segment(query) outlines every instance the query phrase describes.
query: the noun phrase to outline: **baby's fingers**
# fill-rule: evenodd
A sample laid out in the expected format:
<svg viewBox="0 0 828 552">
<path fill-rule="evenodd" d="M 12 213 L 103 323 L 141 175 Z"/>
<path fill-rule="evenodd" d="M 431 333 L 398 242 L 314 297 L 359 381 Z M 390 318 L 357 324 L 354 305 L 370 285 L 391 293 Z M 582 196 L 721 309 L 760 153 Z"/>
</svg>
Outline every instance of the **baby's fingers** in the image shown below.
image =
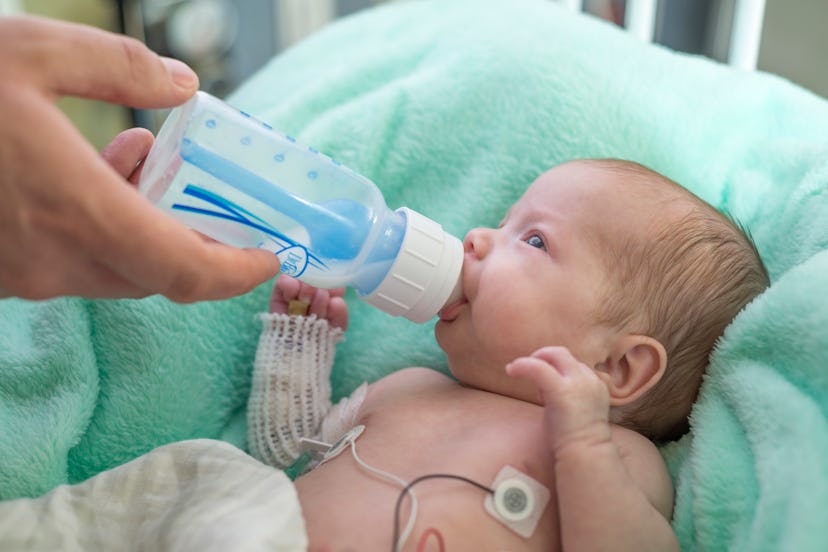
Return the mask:
<svg viewBox="0 0 828 552">
<path fill-rule="evenodd" d="M 330 294 L 328 290 L 324 289 L 315 289 L 309 303 L 308 314 L 311 315 L 315 315 L 319 318 L 327 318 L 328 314 L 328 308 L 330 301 Z"/>
<path fill-rule="evenodd" d="M 544 361 L 553 367 L 559 373 L 564 376 L 574 375 L 578 370 L 581 364 L 572 354 L 568 348 L 559 346 L 546 346 L 534 352 L 531 357 L 539 359 Z"/>
<path fill-rule="evenodd" d="M 348 317 L 347 306 L 340 293 L 333 294 L 336 290 L 317 289 L 311 301 L 308 313 L 322 319 L 327 319 L 331 326 L 340 328 L 343 330 L 347 329 L 348 321 Z"/>
<path fill-rule="evenodd" d="M 344 297 L 345 291 L 346 293 L 346 289 L 345 287 L 342 287 L 338 288 L 328 289 L 331 298 L 338 297 Z"/>
<path fill-rule="evenodd" d="M 330 324 L 343 330 L 347 330 L 349 319 L 346 300 L 342 296 L 338 295 L 331 296 L 331 299 L 328 308 L 328 317 Z"/>
<path fill-rule="evenodd" d="M 294 278 L 283 274 L 278 277 L 274 286 L 270 302 L 270 311 L 274 313 L 296 315 L 314 315 L 321 319 L 327 319 L 332 326 L 346 330 L 348 323 L 348 317 L 347 306 L 343 297 L 346 288 L 339 288 L 331 290 L 317 288 L 302 282 Z"/>
<path fill-rule="evenodd" d="M 277 279 L 274 285 L 270 300 L 269 308 L 271 313 L 284 314 L 288 313 L 289 302 L 297 299 L 302 284 L 296 279 L 286 275 L 282 274 Z"/>
<path fill-rule="evenodd" d="M 322 317 L 328 301 L 327 291 L 318 289 L 303 282 L 298 282 L 299 286 L 296 294 L 288 298 L 288 314 L 293 315 L 304 315 L 315 314 Z M 314 302 L 317 304 L 314 308 Z"/>
<path fill-rule="evenodd" d="M 521 357 L 506 365 L 506 373 L 510 376 L 525 379 L 533 382 L 538 389 L 541 399 L 547 396 L 554 395 L 560 387 L 560 381 L 561 377 L 554 366 L 542 359 L 532 356 L 528 357 Z"/>
</svg>

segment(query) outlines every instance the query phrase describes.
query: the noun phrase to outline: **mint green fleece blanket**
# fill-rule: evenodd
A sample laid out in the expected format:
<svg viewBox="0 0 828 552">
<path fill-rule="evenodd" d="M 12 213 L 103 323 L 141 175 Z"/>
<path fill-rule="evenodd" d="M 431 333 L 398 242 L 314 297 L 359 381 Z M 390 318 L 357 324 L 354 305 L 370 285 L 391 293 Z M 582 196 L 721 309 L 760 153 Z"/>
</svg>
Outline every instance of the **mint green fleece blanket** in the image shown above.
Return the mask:
<svg viewBox="0 0 828 552">
<path fill-rule="evenodd" d="M 580 157 L 617 157 L 636 160 L 677 180 L 713 204 L 732 213 L 750 229 L 770 269 L 774 284 L 732 323 L 716 351 L 692 417 L 692 433 L 663 449 L 677 486 L 674 526 L 685 550 L 828 550 L 825 507 L 828 490 L 828 296 L 828 102 L 776 77 L 745 72 L 640 43 L 623 32 L 588 17 L 571 15 L 546 0 L 433 0 L 396 3 L 343 20 L 278 57 L 231 97 L 231 102 L 342 161 L 378 183 L 391 207 L 406 205 L 442 222 L 447 230 L 461 237 L 471 226 L 495 224 L 535 176 L 557 163 Z M 245 408 L 257 331 L 254 314 L 264 309 L 269 289 L 267 283 L 245 297 L 180 307 L 158 297 L 137 301 L 88 301 L 72 298 L 36 303 L 0 300 L 0 499 L 38 495 L 61 483 L 80 481 L 168 442 L 197 437 L 220 438 L 243 447 Z M 351 297 L 352 324 L 332 375 L 337 397 L 361 383 L 408 365 L 446 366 L 432 338 L 432 324 L 418 325 L 384 315 Z"/>
</svg>

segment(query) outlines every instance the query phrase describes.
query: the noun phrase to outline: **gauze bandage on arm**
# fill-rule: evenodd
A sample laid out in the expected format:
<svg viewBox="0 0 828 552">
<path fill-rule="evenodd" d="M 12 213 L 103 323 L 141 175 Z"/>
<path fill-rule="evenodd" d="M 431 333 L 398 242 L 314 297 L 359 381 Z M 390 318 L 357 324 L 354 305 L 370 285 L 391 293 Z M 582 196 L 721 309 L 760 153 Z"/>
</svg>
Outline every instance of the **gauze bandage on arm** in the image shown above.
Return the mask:
<svg viewBox="0 0 828 552">
<path fill-rule="evenodd" d="M 300 441 L 302 437 L 319 438 L 323 419 L 331 408 L 331 390 L 329 378 L 337 343 L 343 339 L 343 330 L 329 326 L 328 321 L 314 316 L 292 316 L 284 314 L 269 313 L 260 315 L 263 327 L 254 363 L 251 393 L 248 403 L 248 446 L 252 456 L 265 463 L 280 468 L 286 468 L 301 455 Z"/>
<path fill-rule="evenodd" d="M 364 382 L 348 397 L 343 398 L 335 405 L 331 409 L 322 421 L 321 430 L 321 439 L 326 442 L 333 443 L 343 435 L 357 425 L 359 412 L 367 394 L 368 388 L 368 383 Z"/>
</svg>

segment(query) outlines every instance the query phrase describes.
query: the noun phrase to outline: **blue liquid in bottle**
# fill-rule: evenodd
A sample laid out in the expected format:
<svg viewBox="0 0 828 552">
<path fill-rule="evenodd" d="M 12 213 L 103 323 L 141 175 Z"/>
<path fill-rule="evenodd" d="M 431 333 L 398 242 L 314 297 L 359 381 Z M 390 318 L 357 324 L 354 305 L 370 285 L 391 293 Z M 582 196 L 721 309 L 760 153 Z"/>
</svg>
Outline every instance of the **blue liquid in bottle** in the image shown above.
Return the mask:
<svg viewBox="0 0 828 552">
<path fill-rule="evenodd" d="M 450 299 L 459 297 L 459 277 L 463 245 L 434 222 L 411 210 L 391 211 L 374 183 L 330 158 L 209 95 L 201 92 L 172 112 L 162 127 L 143 168 L 139 190 L 159 207 L 204 234 L 232 246 L 270 250 L 280 258 L 283 272 L 320 288 L 351 286 L 367 301 L 392 314 L 401 314 L 419 322 L 429 319 Z"/>
</svg>

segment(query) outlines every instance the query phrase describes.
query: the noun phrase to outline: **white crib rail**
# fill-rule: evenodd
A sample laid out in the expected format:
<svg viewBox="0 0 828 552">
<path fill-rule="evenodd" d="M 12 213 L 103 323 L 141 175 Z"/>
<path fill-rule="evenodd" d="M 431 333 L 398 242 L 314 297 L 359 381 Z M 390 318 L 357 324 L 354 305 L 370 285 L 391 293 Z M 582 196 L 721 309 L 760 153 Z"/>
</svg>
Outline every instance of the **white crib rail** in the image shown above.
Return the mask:
<svg viewBox="0 0 828 552">
<path fill-rule="evenodd" d="M 635 36 L 646 42 L 652 42 L 654 38 L 657 8 L 657 0 L 626 0 L 624 24 L 627 30 Z"/>
<path fill-rule="evenodd" d="M 752 70 L 756 69 L 759 52 L 766 0 L 734 0 L 734 10 L 729 42 L 728 63 L 735 67 L 747 70 Z M 624 27 L 635 36 L 647 42 L 653 42 L 659 0 L 626 0 L 625 7 Z M 553 0 L 574 11 L 581 11 L 583 6 L 583 0 Z"/>
<path fill-rule="evenodd" d="M 732 66 L 747 70 L 756 70 L 761 38 L 766 0 L 730 0 L 734 5 L 732 24 L 730 28 L 727 61 Z M 282 47 L 286 47 L 322 26 L 333 18 L 336 12 L 335 5 L 337 0 L 274 0 L 276 20 L 282 39 Z M 624 26 L 630 33 L 648 43 L 654 41 L 658 11 L 660 0 L 625 0 Z M 580 12 L 584 7 L 584 0 L 554 0 L 571 11 Z"/>
<path fill-rule="evenodd" d="M 752 70 L 756 68 L 759 53 L 765 6 L 765 0 L 736 0 L 734 19 L 731 33 L 728 62 L 732 65 L 743 69 Z"/>
<path fill-rule="evenodd" d="M 583 0 L 558 0 L 563 4 L 570 10 L 579 12 L 582 11 L 583 5 Z"/>
</svg>

